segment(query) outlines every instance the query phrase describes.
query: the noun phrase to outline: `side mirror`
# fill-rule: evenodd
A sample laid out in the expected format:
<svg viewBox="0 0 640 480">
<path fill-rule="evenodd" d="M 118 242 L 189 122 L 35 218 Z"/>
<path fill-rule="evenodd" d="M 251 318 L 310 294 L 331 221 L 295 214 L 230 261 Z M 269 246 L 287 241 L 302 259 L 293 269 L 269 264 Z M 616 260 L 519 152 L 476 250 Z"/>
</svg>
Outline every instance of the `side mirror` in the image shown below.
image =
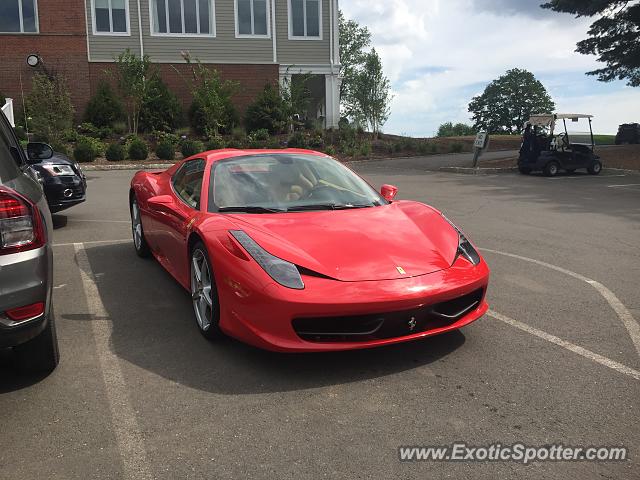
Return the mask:
<svg viewBox="0 0 640 480">
<path fill-rule="evenodd" d="M 28 158 L 31 163 L 37 163 L 40 161 L 49 159 L 53 157 L 54 153 L 53 148 L 49 145 L 45 143 L 33 142 L 27 143 L 27 154 Z"/>
<path fill-rule="evenodd" d="M 152 197 L 147 200 L 149 206 L 154 209 L 160 209 L 165 208 L 173 204 L 173 198 L 169 195 L 161 195 Z"/>
<path fill-rule="evenodd" d="M 389 201 L 390 203 L 394 199 L 398 192 L 398 188 L 392 185 L 386 184 L 381 186 L 381 194 L 385 200 Z"/>
</svg>

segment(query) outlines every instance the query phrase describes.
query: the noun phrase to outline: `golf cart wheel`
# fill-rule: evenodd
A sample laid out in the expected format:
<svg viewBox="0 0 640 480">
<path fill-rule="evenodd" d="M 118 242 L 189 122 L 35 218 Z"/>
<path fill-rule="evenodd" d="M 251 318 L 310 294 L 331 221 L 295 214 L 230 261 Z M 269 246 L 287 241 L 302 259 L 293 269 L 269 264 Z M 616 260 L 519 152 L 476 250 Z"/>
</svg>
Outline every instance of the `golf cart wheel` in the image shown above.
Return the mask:
<svg viewBox="0 0 640 480">
<path fill-rule="evenodd" d="M 521 166 L 519 167 L 518 168 L 520 173 L 524 175 L 528 175 L 531 173 L 531 169 L 527 167 Z"/>
<path fill-rule="evenodd" d="M 599 175 L 602 169 L 602 165 L 601 162 L 596 160 L 587 168 L 589 174 L 594 175 Z"/>
<path fill-rule="evenodd" d="M 545 166 L 543 170 L 544 175 L 550 177 L 551 177 L 555 176 L 558 172 L 560 168 L 558 162 L 554 161 L 549 161 Z"/>
</svg>

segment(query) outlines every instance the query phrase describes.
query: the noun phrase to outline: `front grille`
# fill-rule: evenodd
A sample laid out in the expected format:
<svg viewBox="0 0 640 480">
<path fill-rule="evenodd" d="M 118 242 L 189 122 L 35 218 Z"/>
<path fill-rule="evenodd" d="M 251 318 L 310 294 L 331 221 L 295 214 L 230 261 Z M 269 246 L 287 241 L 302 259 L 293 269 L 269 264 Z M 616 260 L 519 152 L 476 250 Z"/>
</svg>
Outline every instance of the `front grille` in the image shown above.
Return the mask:
<svg viewBox="0 0 640 480">
<path fill-rule="evenodd" d="M 335 317 L 295 318 L 292 324 L 297 335 L 304 340 L 312 342 L 361 342 L 393 338 L 405 336 L 445 327 L 457 321 L 479 305 L 483 296 L 482 288 L 471 293 L 440 303 L 403 311 L 375 314 Z"/>
</svg>

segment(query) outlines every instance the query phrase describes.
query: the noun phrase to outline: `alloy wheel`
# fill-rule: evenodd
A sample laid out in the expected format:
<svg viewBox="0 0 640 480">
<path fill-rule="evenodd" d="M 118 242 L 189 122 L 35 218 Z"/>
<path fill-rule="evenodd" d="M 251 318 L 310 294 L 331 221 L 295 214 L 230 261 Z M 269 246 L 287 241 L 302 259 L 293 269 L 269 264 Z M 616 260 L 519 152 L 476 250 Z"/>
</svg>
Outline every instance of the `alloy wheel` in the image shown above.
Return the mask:
<svg viewBox="0 0 640 480">
<path fill-rule="evenodd" d="M 211 326 L 213 315 L 212 286 L 212 282 L 210 270 L 205 254 L 201 249 L 195 249 L 192 255 L 191 264 L 191 291 L 194 310 L 199 327 L 204 331 L 208 331 Z"/>
</svg>

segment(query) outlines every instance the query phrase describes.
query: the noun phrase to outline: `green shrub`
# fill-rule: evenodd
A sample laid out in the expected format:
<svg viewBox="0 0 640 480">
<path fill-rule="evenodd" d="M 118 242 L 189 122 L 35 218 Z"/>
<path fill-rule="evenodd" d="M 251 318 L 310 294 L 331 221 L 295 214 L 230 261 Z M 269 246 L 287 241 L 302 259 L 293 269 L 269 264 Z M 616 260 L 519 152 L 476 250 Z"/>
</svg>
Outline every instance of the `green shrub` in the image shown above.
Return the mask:
<svg viewBox="0 0 640 480">
<path fill-rule="evenodd" d="M 121 144 L 117 143 L 112 143 L 108 145 L 105 154 L 107 161 L 121 161 L 125 159 L 125 153 L 124 148 Z"/>
<path fill-rule="evenodd" d="M 25 128 L 20 125 L 16 125 L 14 129 L 16 135 L 19 140 L 26 140 L 28 139 Z M 0 101 L 4 100 L 2 99 L 4 98 L 0 97 Z"/>
<path fill-rule="evenodd" d="M 186 140 L 182 142 L 181 149 L 182 156 L 186 158 L 195 155 L 204 151 L 204 146 L 202 142 L 194 140 Z"/>
<path fill-rule="evenodd" d="M 255 140 L 265 142 L 269 140 L 270 138 L 270 133 L 268 129 L 263 128 L 253 131 L 251 135 Z"/>
<path fill-rule="evenodd" d="M 244 120 L 245 126 L 249 132 L 266 129 L 270 134 L 275 134 L 283 131 L 287 124 L 287 119 L 286 106 L 281 97 L 276 87 L 270 83 L 268 83 L 252 104 L 247 108 Z"/>
<path fill-rule="evenodd" d="M 324 148 L 325 142 L 324 136 L 322 131 L 316 131 L 312 134 L 311 134 L 308 140 L 308 144 L 309 148 L 316 150 L 321 150 Z"/>
<path fill-rule="evenodd" d="M 212 150 L 216 150 L 223 149 L 227 146 L 223 137 L 219 135 L 209 138 L 209 139 L 206 144 L 205 147 L 207 151 Z"/>
<path fill-rule="evenodd" d="M 123 105 L 113 91 L 111 87 L 106 81 L 102 80 L 99 84 L 95 94 L 90 100 L 87 106 L 83 117 L 85 122 L 89 122 L 97 127 L 111 127 L 115 122 L 122 121 L 125 116 Z"/>
<path fill-rule="evenodd" d="M 295 131 L 289 138 L 287 144 L 289 148 L 303 148 L 301 149 L 307 148 L 307 139 L 302 131 Z"/>
<path fill-rule="evenodd" d="M 359 150 L 359 154 L 364 157 L 368 157 L 371 153 L 371 145 L 369 142 L 365 141 L 360 146 Z"/>
<path fill-rule="evenodd" d="M 175 147 L 173 143 L 169 141 L 165 140 L 159 143 L 158 143 L 156 147 L 155 152 L 159 159 L 164 160 L 174 160 L 175 156 Z"/>
<path fill-rule="evenodd" d="M 34 133 L 40 135 L 48 141 L 54 143 L 60 143 L 63 132 L 71 128 L 74 112 L 65 78 L 59 74 L 50 76 L 43 73 L 33 74 L 31 91 L 26 99 L 27 116 L 31 117 L 29 121 L 29 129 Z"/>
<path fill-rule="evenodd" d="M 336 155 L 336 150 L 334 146 L 332 145 L 328 145 L 324 150 L 324 151 L 327 155 L 334 156 Z"/>
<path fill-rule="evenodd" d="M 459 153 L 463 151 L 463 146 L 462 144 L 458 142 L 455 142 L 450 145 L 450 152 L 453 153 Z"/>
<path fill-rule="evenodd" d="M 145 96 L 140 112 L 139 124 L 142 131 L 149 132 L 155 130 L 168 131 L 173 130 L 183 124 L 183 112 L 182 107 L 175 94 L 173 94 L 157 73 L 152 76 L 147 85 Z"/>
<path fill-rule="evenodd" d="M 93 137 L 83 136 L 79 135 L 73 153 L 75 160 L 79 162 L 91 162 L 97 157 L 103 154 L 105 147 L 103 143 Z"/>
<path fill-rule="evenodd" d="M 114 133 L 121 135 L 122 135 L 126 133 L 128 128 L 126 122 L 124 121 L 115 121 L 117 122 L 113 122 L 112 128 Z"/>
<path fill-rule="evenodd" d="M 168 132 L 160 131 L 154 131 L 152 134 L 155 139 L 157 144 L 166 141 L 171 143 L 175 146 L 179 144 L 181 140 L 180 136 L 176 134 Z"/>
<path fill-rule="evenodd" d="M 54 143 L 50 145 L 54 151 L 54 152 L 59 153 L 66 156 L 69 156 L 69 148 L 67 144 L 63 143 Z"/>
<path fill-rule="evenodd" d="M 271 136 L 267 143 L 267 148 L 272 149 L 278 149 L 282 148 L 282 146 L 280 140 L 275 136 L 272 137 Z"/>
<path fill-rule="evenodd" d="M 146 160 L 148 156 L 149 150 L 147 144 L 143 140 L 138 137 L 132 137 L 128 142 L 127 151 L 129 159 L 136 160 Z"/>
</svg>

